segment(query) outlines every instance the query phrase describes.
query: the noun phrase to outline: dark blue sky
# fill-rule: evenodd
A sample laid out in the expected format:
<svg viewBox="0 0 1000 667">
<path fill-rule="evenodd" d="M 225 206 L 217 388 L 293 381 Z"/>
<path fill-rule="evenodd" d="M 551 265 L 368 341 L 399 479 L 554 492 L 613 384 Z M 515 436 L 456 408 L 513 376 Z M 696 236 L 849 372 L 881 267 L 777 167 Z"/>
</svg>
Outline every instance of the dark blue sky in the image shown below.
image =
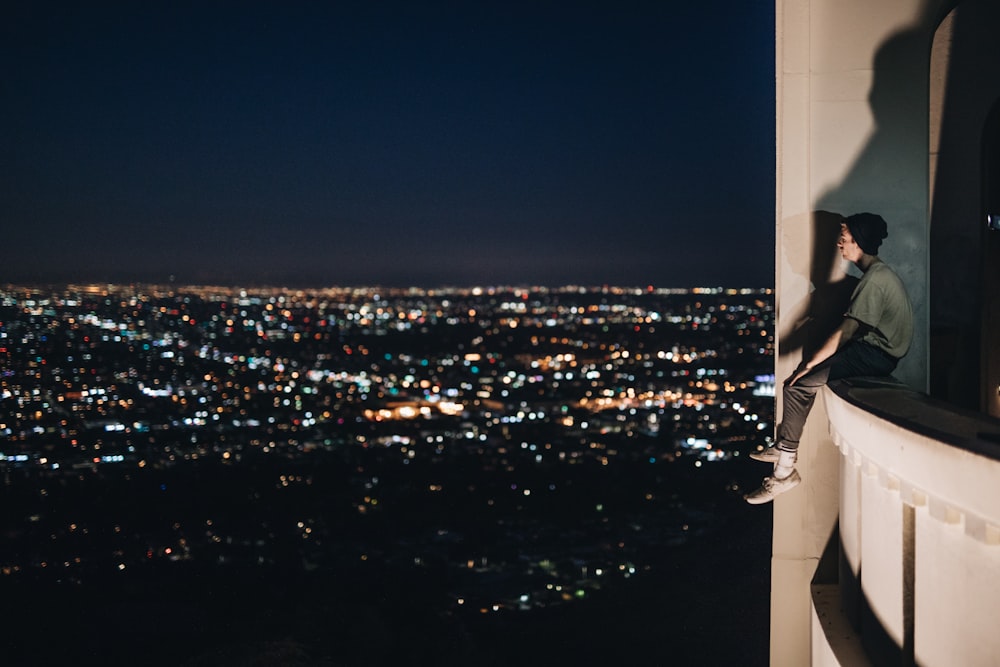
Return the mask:
<svg viewBox="0 0 1000 667">
<path fill-rule="evenodd" d="M 546 3 L 542 2 L 20 3 L 0 20 L 0 54 L 4 69 L 0 91 L 0 210 L 5 249 L 0 280 L 130 280 L 289 285 L 374 284 L 416 285 L 475 284 L 771 285 L 773 281 L 774 115 L 773 5 L 769 1 L 723 0 L 711 3 Z"/>
</svg>

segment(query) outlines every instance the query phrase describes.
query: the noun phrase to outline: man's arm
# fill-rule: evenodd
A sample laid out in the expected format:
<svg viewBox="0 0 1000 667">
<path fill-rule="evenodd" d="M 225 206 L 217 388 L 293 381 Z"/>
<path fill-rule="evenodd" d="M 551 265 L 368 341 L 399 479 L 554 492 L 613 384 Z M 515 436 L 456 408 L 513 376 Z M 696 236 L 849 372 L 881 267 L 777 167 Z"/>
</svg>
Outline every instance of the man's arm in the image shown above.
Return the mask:
<svg viewBox="0 0 1000 667">
<path fill-rule="evenodd" d="M 799 379 L 808 373 L 817 365 L 827 359 L 853 338 L 859 328 L 859 321 L 846 316 L 839 326 L 827 340 L 814 354 L 810 360 L 799 366 L 790 378 L 784 383 L 791 386 Z"/>
</svg>

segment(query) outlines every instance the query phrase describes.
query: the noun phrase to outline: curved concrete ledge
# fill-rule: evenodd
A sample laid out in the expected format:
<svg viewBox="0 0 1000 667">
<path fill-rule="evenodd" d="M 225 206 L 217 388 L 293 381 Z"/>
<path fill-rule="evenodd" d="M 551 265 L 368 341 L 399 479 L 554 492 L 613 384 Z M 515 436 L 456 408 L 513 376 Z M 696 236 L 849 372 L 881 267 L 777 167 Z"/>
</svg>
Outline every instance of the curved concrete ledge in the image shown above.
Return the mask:
<svg viewBox="0 0 1000 667">
<path fill-rule="evenodd" d="M 904 503 L 914 507 L 928 507 L 931 517 L 949 524 L 962 524 L 970 537 L 989 544 L 1000 544 L 1000 420 L 955 408 L 901 385 L 879 379 L 857 378 L 832 382 L 825 394 L 831 435 L 845 457 L 866 475 L 877 478 L 880 486 L 900 494 Z"/>
<path fill-rule="evenodd" d="M 1000 616 L 1000 420 L 953 408 L 890 380 L 862 378 L 832 383 L 823 393 L 832 438 L 841 453 L 838 546 L 840 565 L 837 587 L 841 612 L 856 634 L 861 648 L 872 664 L 969 665 L 995 665 L 1000 657 L 1000 636 L 991 620 Z M 843 662 L 843 630 L 827 633 L 837 623 L 814 623 L 813 664 L 855 664 L 856 658 Z M 813 608 L 814 620 L 831 614 L 828 588 L 824 600 L 819 600 L 814 587 Z"/>
<path fill-rule="evenodd" d="M 968 411 L 934 399 L 912 389 L 892 378 L 869 378 L 862 377 L 839 380 L 830 383 L 827 390 L 847 402 L 906 430 L 996 460 L 1000 460 L 1000 420 L 977 412 Z"/>
</svg>

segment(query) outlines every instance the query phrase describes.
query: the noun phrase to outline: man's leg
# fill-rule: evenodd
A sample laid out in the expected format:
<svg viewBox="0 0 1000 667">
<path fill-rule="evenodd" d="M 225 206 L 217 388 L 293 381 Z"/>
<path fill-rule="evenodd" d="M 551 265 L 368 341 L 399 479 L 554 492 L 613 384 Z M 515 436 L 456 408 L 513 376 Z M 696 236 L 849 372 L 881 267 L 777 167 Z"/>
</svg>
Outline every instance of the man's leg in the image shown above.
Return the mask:
<svg viewBox="0 0 1000 667">
<path fill-rule="evenodd" d="M 799 477 L 795 469 L 799 444 L 806 420 L 814 404 L 817 391 L 825 385 L 829 376 L 829 365 L 822 365 L 800 379 L 793 385 L 785 385 L 783 389 L 783 418 L 778 430 L 777 459 L 772 476 L 779 486 L 787 486 L 780 491 L 787 490 L 798 483 Z"/>
<path fill-rule="evenodd" d="M 773 474 L 766 478 L 760 488 L 743 497 L 748 503 L 757 504 L 769 502 L 777 495 L 791 489 L 802 480 L 795 468 L 799 443 L 805 423 L 814 403 L 816 394 L 829 380 L 855 376 L 890 374 L 895 367 L 895 361 L 870 346 L 852 342 L 792 385 L 785 385 L 783 389 L 783 418 L 778 430 L 777 458 Z M 769 460 L 759 456 L 757 460 Z"/>
<path fill-rule="evenodd" d="M 782 392 L 783 417 L 777 432 L 778 446 L 789 451 L 794 451 L 798 449 L 799 444 L 806 420 L 814 404 L 816 395 L 819 389 L 827 383 L 830 373 L 829 365 L 822 365 L 812 372 L 802 377 L 793 385 L 784 385 Z"/>
<path fill-rule="evenodd" d="M 870 375 L 875 376 L 889 375 L 895 369 L 895 361 L 865 343 L 851 343 L 814 368 L 811 372 L 801 378 L 793 385 L 784 385 L 782 394 L 783 416 L 777 432 L 778 447 L 787 451 L 797 451 L 806 420 L 813 406 L 817 392 L 831 380 L 849 377 Z"/>
<path fill-rule="evenodd" d="M 785 385 L 782 394 L 784 411 L 782 420 L 777 429 L 777 445 L 769 449 L 750 453 L 750 457 L 759 461 L 777 464 L 776 472 L 779 477 L 787 476 L 794 467 L 798 446 L 805 423 L 814 403 L 819 388 L 826 384 L 830 371 L 830 363 L 824 363 L 816 367 L 813 371 L 799 379 L 794 385 Z"/>
</svg>

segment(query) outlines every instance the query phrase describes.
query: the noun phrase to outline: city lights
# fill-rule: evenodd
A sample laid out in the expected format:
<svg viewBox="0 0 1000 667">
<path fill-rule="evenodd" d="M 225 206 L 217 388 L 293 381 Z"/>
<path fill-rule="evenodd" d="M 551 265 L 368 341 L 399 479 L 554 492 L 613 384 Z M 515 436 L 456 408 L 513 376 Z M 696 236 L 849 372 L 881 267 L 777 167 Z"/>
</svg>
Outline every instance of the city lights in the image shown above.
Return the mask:
<svg viewBox="0 0 1000 667">
<path fill-rule="evenodd" d="M 773 425 L 772 308 L 768 290 L 583 288 L 326 289 L 309 291 L 106 285 L 49 289 L 8 287 L 1 291 L 0 467 L 50 503 L 54 480 L 73 480 L 87 489 L 120 488 L 130 501 L 109 506 L 106 518 L 80 515 L 78 501 L 68 501 L 58 512 L 41 505 L 24 510 L 47 537 L 31 550 L 0 550 L 0 571 L 10 578 L 60 567 L 82 582 L 106 565 L 127 577 L 155 564 L 210 563 L 216 568 L 292 567 L 306 572 L 358 563 L 438 574 L 455 611 L 512 613 L 588 599 L 592 592 L 648 572 L 664 545 L 688 538 L 703 519 L 671 500 L 665 475 L 684 485 L 756 446 Z M 370 538 L 372 525 L 405 525 L 403 532 Z M 597 491 L 619 476 L 630 481 L 613 491 Z M 199 498 L 185 511 L 176 504 L 190 493 Z M 219 499 L 235 493 L 241 500 L 231 507 Z M 235 490 L 208 492 L 217 483 Z"/>
</svg>

